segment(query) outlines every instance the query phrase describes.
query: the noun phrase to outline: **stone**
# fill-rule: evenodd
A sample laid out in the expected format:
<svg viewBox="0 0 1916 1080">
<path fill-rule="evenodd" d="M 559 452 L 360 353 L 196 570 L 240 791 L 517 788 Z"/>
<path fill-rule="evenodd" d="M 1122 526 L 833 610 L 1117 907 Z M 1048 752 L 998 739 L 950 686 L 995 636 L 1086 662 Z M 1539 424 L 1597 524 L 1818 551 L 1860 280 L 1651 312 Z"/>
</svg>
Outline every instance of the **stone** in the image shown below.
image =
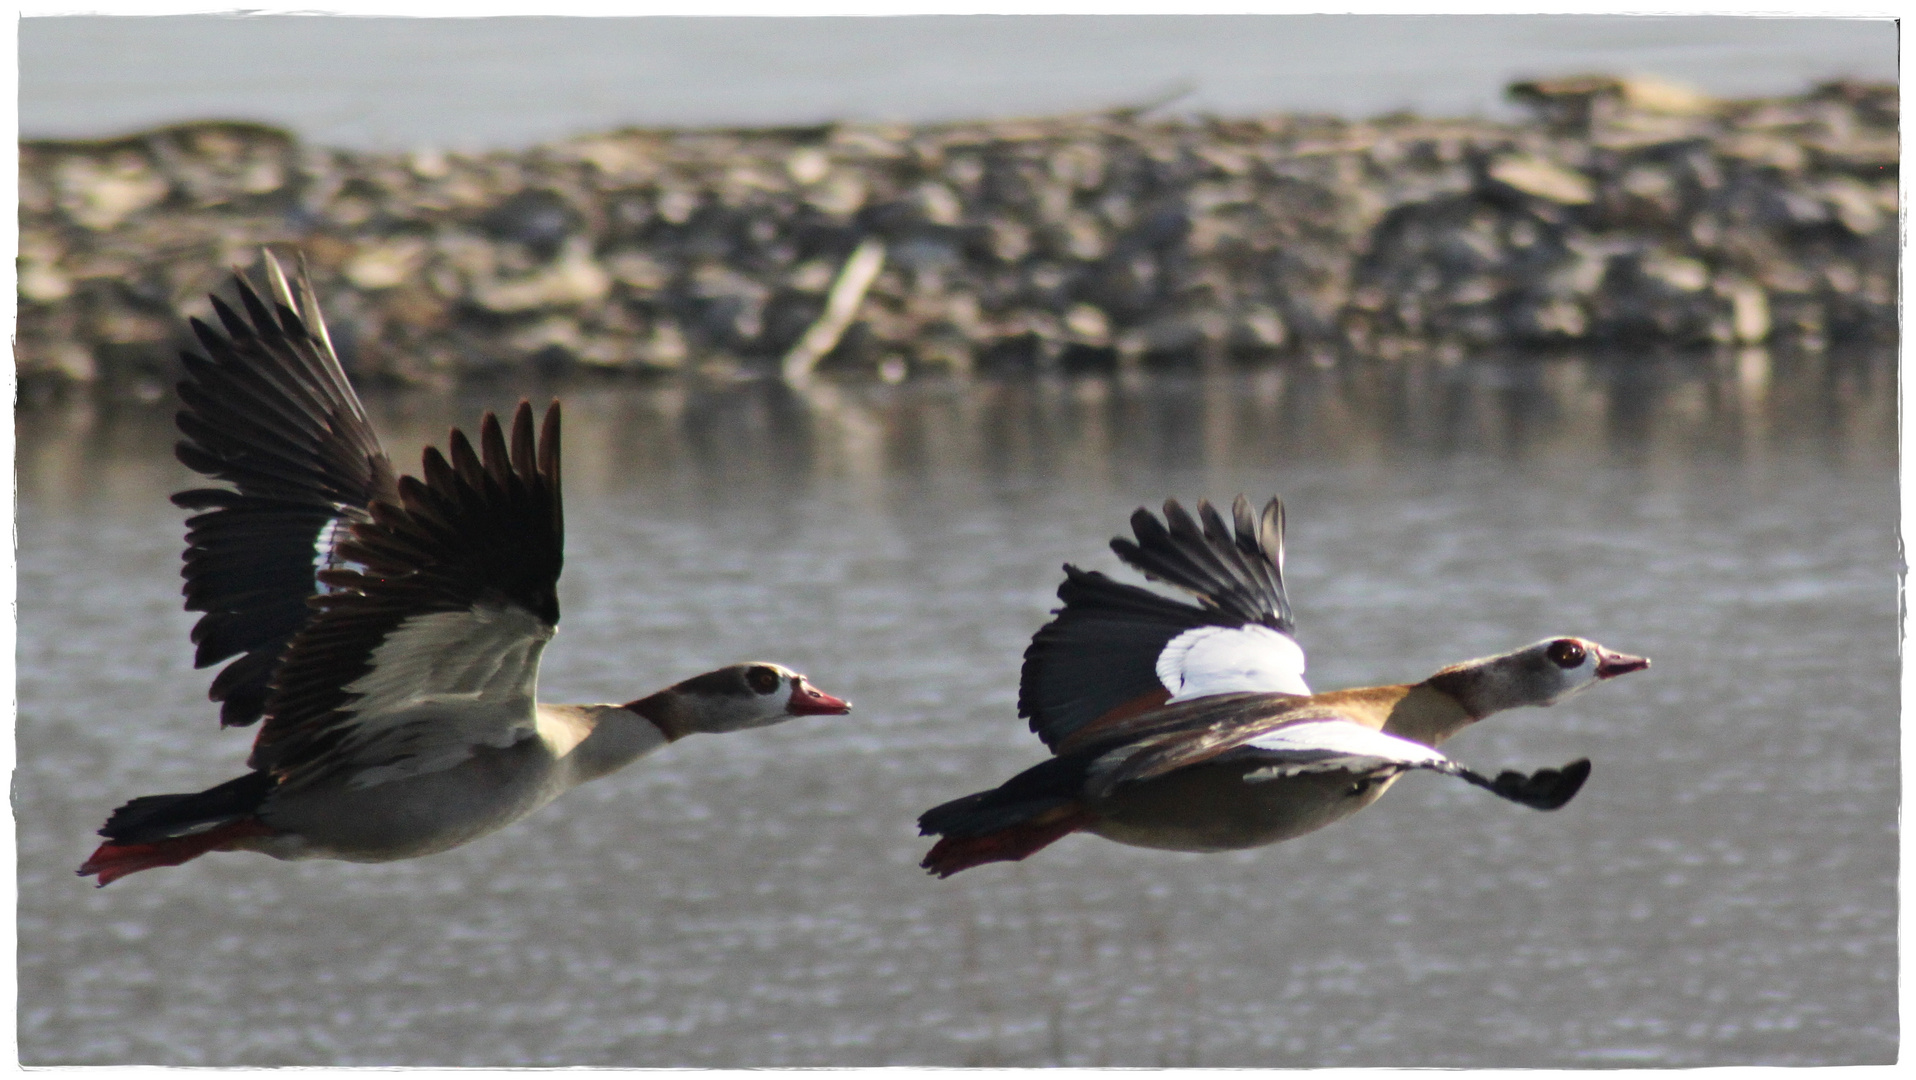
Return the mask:
<svg viewBox="0 0 1916 1080">
<path fill-rule="evenodd" d="M 1558 204 L 1574 206 L 1590 204 L 1595 199 L 1595 188 L 1590 179 L 1582 173 L 1536 156 L 1524 154 L 1505 154 L 1492 159 L 1486 173 L 1491 179 L 1525 194 Z"/>
<path fill-rule="evenodd" d="M 1064 326 L 1073 339 L 1086 344 L 1103 345 L 1110 340 L 1110 325 L 1106 314 L 1093 305 L 1081 303 L 1073 306 L 1065 315 Z"/>
<path fill-rule="evenodd" d="M 595 303 L 603 299 L 611 289 L 612 277 L 592 259 L 588 242 L 581 237 L 566 241 L 562 254 L 554 263 L 534 273 L 520 277 L 483 279 L 472 282 L 471 297 L 480 307 L 502 314 Z"/>
<path fill-rule="evenodd" d="M 422 237 L 399 237 L 380 243 L 371 244 L 359 250 L 343 268 L 343 275 L 357 287 L 369 291 L 388 289 L 407 281 L 420 271 L 430 247 Z"/>
<path fill-rule="evenodd" d="M 1735 341 L 1746 344 L 1753 344 L 1765 341 L 1770 335 L 1771 323 L 1768 299 L 1762 288 L 1754 283 L 1746 281 L 1736 281 L 1728 284 L 1726 290 L 1731 302 L 1731 324 Z"/>
<path fill-rule="evenodd" d="M 1124 113 L 924 125 L 837 124 L 809 129 L 612 131 L 519 150 L 352 152 L 305 146 L 283 131 L 240 123 L 185 125 L 95 142 L 20 144 L 17 363 L 36 380 L 137 378 L 162 387 L 185 316 L 211 314 L 202 294 L 264 243 L 299 246 L 358 376 L 440 387 L 488 369 L 710 370 L 741 378 L 768 374 L 819 317 L 846 257 L 868 239 L 888 252 L 822 369 L 841 379 L 975 370 L 1124 370 L 1133 363 L 1296 362 L 1461 356 L 1471 348 L 1563 344 L 1771 343 L 1782 349 L 1895 333 L 1897 272 L 1896 89 L 1838 83 L 1795 97 L 1719 102 L 1636 78 L 1540 79 L 1511 89 L 1539 118 L 1517 124 L 1396 115 L 1358 123 L 1333 117 L 1187 118 Z"/>
</svg>

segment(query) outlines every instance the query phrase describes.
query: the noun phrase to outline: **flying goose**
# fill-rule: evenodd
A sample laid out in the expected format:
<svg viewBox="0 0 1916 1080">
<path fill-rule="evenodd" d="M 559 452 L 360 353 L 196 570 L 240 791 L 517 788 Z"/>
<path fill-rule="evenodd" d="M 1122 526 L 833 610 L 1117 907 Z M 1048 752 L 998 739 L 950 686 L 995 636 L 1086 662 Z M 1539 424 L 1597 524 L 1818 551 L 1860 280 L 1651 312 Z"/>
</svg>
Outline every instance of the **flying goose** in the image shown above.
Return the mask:
<svg viewBox="0 0 1916 1080">
<path fill-rule="evenodd" d="M 1553 637 L 1507 653 L 1453 664 L 1418 683 L 1313 693 L 1304 680 L 1305 665 L 1283 583 L 1283 508 L 1275 498 L 1255 517 L 1240 494 L 1229 526 L 1208 502 L 1199 502 L 1196 520 L 1175 501 L 1165 502 L 1163 521 L 1141 507 L 1131 521 L 1136 540 L 1113 538 L 1114 552 L 1136 571 L 1195 596 L 1198 607 L 1067 564 L 1056 617 L 1036 633 L 1024 657 L 1018 712 L 1055 755 L 997 787 L 936 806 L 918 819 L 922 834 L 940 836 L 921 865 L 940 878 L 989 862 L 1021 860 L 1068 834 L 1083 831 L 1133 846 L 1199 852 L 1250 848 L 1297 837 L 1348 816 L 1377 800 L 1403 772 L 1420 769 L 1452 776 L 1524 805 L 1551 811 L 1570 801 L 1590 773 L 1588 759 L 1527 775 L 1511 770 L 1489 778 L 1447 759 L 1436 747 L 1475 721 L 1508 708 L 1552 705 L 1605 680 L 1649 667 L 1650 662 L 1577 637 Z"/>
<path fill-rule="evenodd" d="M 799 673 L 768 661 L 732 665 L 623 704 L 543 704 L 535 699 L 540 658 L 559 621 L 556 585 L 563 562 L 559 404 L 550 405 L 535 437 L 533 407 L 521 401 L 506 432 L 492 412 L 482 418 L 476 448 L 460 430 L 450 432 L 449 453 L 426 449 L 420 478 L 397 477 L 338 361 L 305 273 L 294 291 L 270 253 L 265 255 L 272 308 L 236 273 L 242 315 L 216 297 L 211 301 L 226 334 L 191 320 L 206 357 L 185 351 L 177 455 L 190 468 L 233 486 L 182 491 L 172 501 L 190 511 L 183 574 L 187 610 L 205 612 L 192 632 L 199 668 L 232 660 L 211 682 L 223 726 L 261 725 L 244 775 L 202 792 L 138 797 L 115 810 L 99 833 L 108 838 L 78 870 L 104 885 L 139 870 L 180 864 L 211 851 L 256 851 L 281 859 L 325 858 L 372 862 L 420 857 L 465 844 L 524 817 L 579 783 L 602 777 L 684 736 L 759 728 L 798 716 L 847 713 L 851 704 L 816 689 Z"/>
</svg>

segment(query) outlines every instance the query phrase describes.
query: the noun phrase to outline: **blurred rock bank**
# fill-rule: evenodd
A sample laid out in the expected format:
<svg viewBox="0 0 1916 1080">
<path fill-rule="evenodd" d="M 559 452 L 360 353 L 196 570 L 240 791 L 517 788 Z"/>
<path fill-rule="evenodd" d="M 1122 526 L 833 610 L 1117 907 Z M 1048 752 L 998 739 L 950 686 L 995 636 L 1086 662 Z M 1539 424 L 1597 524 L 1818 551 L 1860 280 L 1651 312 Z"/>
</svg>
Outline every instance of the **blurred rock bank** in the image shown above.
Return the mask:
<svg viewBox="0 0 1916 1080">
<path fill-rule="evenodd" d="M 795 371 L 894 381 L 920 373 L 1195 368 L 1301 360 L 1456 358 L 1488 350 L 1700 348 L 1758 344 L 1801 350 L 1894 340 L 1896 331 L 1898 104 L 1895 85 L 1836 83 L 1783 99 L 1721 101 L 1653 81 L 1592 77 L 1513 85 L 1534 115 L 1521 125 L 1394 115 L 1363 122 L 1316 116 L 1204 119 L 1158 117 L 1146 110 L 918 127 L 855 125 L 756 130 L 626 130 L 496 154 L 356 153 L 306 145 L 286 131 L 241 122 L 192 123 L 105 141 L 22 143 L 17 364 L 27 402 L 82 385 L 155 397 L 170 383 L 187 316 L 211 314 L 204 295 L 269 243 L 304 251 L 347 366 L 361 382 L 435 386 L 511 371 L 648 375 L 686 371 L 727 378 Z"/>
</svg>

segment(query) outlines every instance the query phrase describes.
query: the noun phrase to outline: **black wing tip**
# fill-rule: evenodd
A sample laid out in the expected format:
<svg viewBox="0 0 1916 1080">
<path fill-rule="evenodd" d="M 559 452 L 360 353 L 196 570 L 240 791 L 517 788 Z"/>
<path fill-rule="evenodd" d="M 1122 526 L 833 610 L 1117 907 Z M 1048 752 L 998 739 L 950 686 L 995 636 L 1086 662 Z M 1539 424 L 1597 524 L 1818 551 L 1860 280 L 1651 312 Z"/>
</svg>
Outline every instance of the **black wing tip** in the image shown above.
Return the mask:
<svg viewBox="0 0 1916 1080">
<path fill-rule="evenodd" d="M 1558 809 L 1565 805 L 1579 792 L 1591 773 L 1592 762 L 1587 758 L 1574 761 L 1560 768 L 1545 768 L 1528 775 L 1512 770 L 1501 772 L 1492 783 L 1492 790 L 1505 798 L 1539 810 L 1549 811 Z"/>
<path fill-rule="evenodd" d="M 221 704 L 220 723 L 226 727 L 252 725 L 263 716 L 273 669 L 286 650 L 286 635 L 310 619 L 314 559 L 328 523 L 340 517 L 341 505 L 360 508 L 393 490 L 392 470 L 324 336 L 324 324 L 302 267 L 298 281 L 306 315 L 287 306 L 293 292 L 267 253 L 264 278 L 235 265 L 231 280 L 209 295 L 209 314 L 186 320 L 200 349 L 183 348 L 175 456 L 184 466 L 231 487 L 188 489 L 173 495 L 174 505 L 192 512 L 183 569 L 188 610 L 206 612 L 193 631 L 202 647 L 195 666 L 208 667 L 239 656 L 216 676 L 210 697 Z"/>
<path fill-rule="evenodd" d="M 221 326 L 217 329 L 197 316 L 189 316 L 187 321 L 195 336 L 204 348 L 216 355 L 230 350 L 234 345 L 249 341 L 272 340 L 317 342 L 317 337 L 307 325 L 307 318 L 299 311 L 289 307 L 275 295 L 269 300 L 249 278 L 243 267 L 231 267 L 231 284 L 239 309 L 216 293 L 207 294 L 212 311 Z M 191 352 L 185 352 L 186 357 L 197 359 Z M 302 275 L 304 260 L 301 256 Z"/>
<path fill-rule="evenodd" d="M 561 617 L 556 585 L 563 568 L 563 509 L 558 488 L 560 403 L 548 405 L 541 437 L 534 438 L 532 402 L 522 399 L 510 413 L 510 433 L 497 410 L 482 413 L 474 441 L 461 426 L 449 429 L 443 452 L 437 445 L 422 449 L 420 475 L 397 477 L 394 498 L 372 501 L 368 522 L 357 524 L 341 552 L 367 569 L 319 579 L 356 594 L 377 594 L 397 612 L 425 589 L 446 604 L 501 599 L 523 608 L 550 626 Z M 386 579 L 405 582 L 403 587 L 387 588 Z"/>
<path fill-rule="evenodd" d="M 1215 516 L 1221 521 L 1223 517 L 1209 498 L 1201 497 L 1195 503 L 1196 512 L 1195 517 L 1176 497 L 1169 497 L 1162 503 L 1161 516 L 1145 506 L 1140 506 L 1130 515 L 1135 533 L 1140 524 L 1147 530 L 1166 530 L 1176 521 L 1187 521 L 1194 524 L 1204 516 Z M 1249 517 L 1250 502 L 1247 495 L 1241 492 L 1233 497 L 1231 504 L 1233 522 Z M 1283 503 L 1280 497 L 1272 496 L 1261 510 L 1259 516 L 1275 512 L 1282 515 Z"/>
<path fill-rule="evenodd" d="M 561 455 L 561 403 L 555 398 L 549 404 L 541 421 L 537 443 L 537 471 L 556 487 L 559 479 Z M 523 405 L 529 409 L 530 403 L 526 401 Z"/>
<path fill-rule="evenodd" d="M 555 398 L 549 403 L 535 430 L 533 403 L 522 397 L 511 412 L 510 428 L 493 409 L 482 412 L 478 429 L 478 454 L 472 456 L 491 462 L 496 452 L 498 461 L 509 464 L 510 471 L 527 483 L 540 479 L 553 484 L 558 478 L 562 424 L 561 402 Z M 447 446 L 456 455 L 461 446 L 470 454 L 474 446 L 462 427 L 455 426 L 448 430 Z M 423 456 L 438 456 L 438 448 L 428 446 Z"/>
<path fill-rule="evenodd" d="M 1168 584 L 1195 596 L 1205 607 L 1227 613 L 1242 623 L 1259 623 L 1289 634 L 1295 626 L 1283 584 L 1283 510 L 1281 500 L 1273 497 L 1257 517 L 1250 515 L 1248 501 L 1241 493 L 1233 500 L 1230 525 L 1208 499 L 1198 499 L 1195 517 L 1175 497 L 1164 500 L 1162 520 L 1147 507 L 1139 507 L 1130 518 L 1135 539 L 1120 536 L 1111 538 L 1110 549 L 1125 563 L 1152 580 Z"/>
</svg>

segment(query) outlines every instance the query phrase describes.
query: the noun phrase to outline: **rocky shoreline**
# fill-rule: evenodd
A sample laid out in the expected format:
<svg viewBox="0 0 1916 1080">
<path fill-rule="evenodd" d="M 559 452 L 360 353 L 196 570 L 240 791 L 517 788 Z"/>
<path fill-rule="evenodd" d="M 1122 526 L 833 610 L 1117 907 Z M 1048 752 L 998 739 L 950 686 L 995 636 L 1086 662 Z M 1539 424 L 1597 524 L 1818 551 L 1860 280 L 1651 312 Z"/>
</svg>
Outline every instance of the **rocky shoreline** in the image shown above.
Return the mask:
<svg viewBox="0 0 1916 1080">
<path fill-rule="evenodd" d="M 1764 344 L 1797 351 L 1896 339 L 1898 100 L 1894 85 L 1835 83 L 1789 98 L 1721 102 L 1661 83 L 1594 77 L 1512 86 L 1534 115 L 1522 124 L 1393 116 L 1363 122 L 1311 116 L 1161 120 L 1145 110 L 921 127 L 849 125 L 760 130 L 627 130 L 500 153 L 361 153 L 307 146 L 285 131 L 244 123 L 193 123 L 101 142 L 22 142 L 17 367 L 25 400 L 85 383 L 147 395 L 170 382 L 187 315 L 207 315 L 204 294 L 268 243 L 304 251 L 348 367 L 361 382 L 437 386 L 508 371 L 874 377 L 894 381 L 920 373 L 1195 368 L 1301 359 L 1452 360 L 1488 350 L 1689 348 Z"/>
</svg>

